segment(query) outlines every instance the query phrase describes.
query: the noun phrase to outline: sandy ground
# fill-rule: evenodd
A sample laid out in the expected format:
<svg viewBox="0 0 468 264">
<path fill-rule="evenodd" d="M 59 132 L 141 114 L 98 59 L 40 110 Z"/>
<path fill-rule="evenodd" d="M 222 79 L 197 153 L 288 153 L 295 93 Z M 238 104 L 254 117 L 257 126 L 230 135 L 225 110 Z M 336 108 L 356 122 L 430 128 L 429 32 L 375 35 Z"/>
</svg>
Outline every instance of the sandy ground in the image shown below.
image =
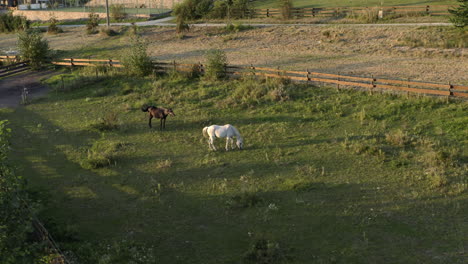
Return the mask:
<svg viewBox="0 0 468 264">
<path fill-rule="evenodd" d="M 403 26 L 399 27 L 387 26 L 374 27 L 370 26 L 336 25 L 325 26 L 290 26 L 258 28 L 235 33 L 225 33 L 221 28 L 202 28 L 194 27 L 182 38 L 176 35 L 172 27 L 159 27 L 141 28 L 142 35 L 149 43 L 149 55 L 160 61 L 176 61 L 193 63 L 204 62 L 204 54 L 210 49 L 221 49 L 225 51 L 230 64 L 275 67 L 293 70 L 306 70 L 362 76 L 369 76 L 416 80 L 445 83 L 468 84 L 468 64 L 466 48 L 452 48 L 448 49 L 432 48 L 412 48 L 405 45 L 403 40 L 407 37 L 424 33 L 422 27 L 412 26 Z M 74 51 L 74 56 L 79 56 L 81 51 L 91 51 L 92 57 L 118 59 L 122 48 L 128 46 L 129 36 L 107 37 L 99 35 L 87 36 L 81 28 L 68 28 L 65 33 L 54 36 L 47 36 L 51 47 L 59 50 Z M 0 52 L 14 49 L 16 37 L 11 35 L 0 35 Z"/>
</svg>

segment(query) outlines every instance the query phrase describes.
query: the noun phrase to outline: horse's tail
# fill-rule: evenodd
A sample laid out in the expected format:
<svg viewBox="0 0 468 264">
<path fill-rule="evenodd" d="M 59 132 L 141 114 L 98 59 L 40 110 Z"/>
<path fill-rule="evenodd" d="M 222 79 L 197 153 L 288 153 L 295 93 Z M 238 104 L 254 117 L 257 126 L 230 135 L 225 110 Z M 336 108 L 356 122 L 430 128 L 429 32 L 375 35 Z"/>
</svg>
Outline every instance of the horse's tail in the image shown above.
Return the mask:
<svg viewBox="0 0 468 264">
<path fill-rule="evenodd" d="M 202 131 L 203 132 L 203 136 L 205 137 L 209 137 L 207 130 L 208 130 L 208 127 L 204 127 Z"/>
</svg>

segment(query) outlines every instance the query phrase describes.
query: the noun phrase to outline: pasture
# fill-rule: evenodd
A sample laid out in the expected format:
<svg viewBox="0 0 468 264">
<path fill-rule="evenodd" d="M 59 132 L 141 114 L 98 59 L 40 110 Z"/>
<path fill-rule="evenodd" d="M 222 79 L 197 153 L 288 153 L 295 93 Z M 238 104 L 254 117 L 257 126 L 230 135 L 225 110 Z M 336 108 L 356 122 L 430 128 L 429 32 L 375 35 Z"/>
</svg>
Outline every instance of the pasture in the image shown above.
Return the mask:
<svg viewBox="0 0 468 264">
<path fill-rule="evenodd" d="M 111 72 L 95 79 L 86 71 L 63 74 L 67 84 L 62 88 L 60 75 L 45 81 L 54 89 L 48 96 L 24 107 L 0 110 L 0 120 L 9 119 L 13 132 L 14 160 L 29 183 L 29 191 L 44 205 L 40 215 L 64 251 L 72 250 L 81 263 L 269 263 L 463 263 L 466 258 L 467 227 L 467 102 L 436 98 L 382 94 L 369 95 L 365 92 L 291 84 L 286 80 L 252 80 L 210 81 L 186 78 L 175 72 L 166 77 L 130 78 Z M 244 138 L 244 150 L 223 151 L 224 140 L 216 140 L 219 152 L 210 151 L 201 129 L 209 124 L 235 124 Z M 165 131 L 148 128 L 147 114 L 139 110 L 144 103 L 173 108 L 176 116 L 168 116 Z"/>
<path fill-rule="evenodd" d="M 339 0 L 320 0 L 316 1 L 302 0 L 293 0 L 293 6 L 296 7 L 360 7 L 365 6 L 369 7 L 384 6 L 395 6 L 399 5 L 404 6 L 410 6 L 433 5 L 454 5 L 458 3 L 454 0 L 441 0 L 429 1 L 407 0 L 349 0 L 345 1 Z M 253 2 L 256 8 L 273 8 L 279 7 L 279 1 L 275 0 L 258 0 Z"/>
</svg>

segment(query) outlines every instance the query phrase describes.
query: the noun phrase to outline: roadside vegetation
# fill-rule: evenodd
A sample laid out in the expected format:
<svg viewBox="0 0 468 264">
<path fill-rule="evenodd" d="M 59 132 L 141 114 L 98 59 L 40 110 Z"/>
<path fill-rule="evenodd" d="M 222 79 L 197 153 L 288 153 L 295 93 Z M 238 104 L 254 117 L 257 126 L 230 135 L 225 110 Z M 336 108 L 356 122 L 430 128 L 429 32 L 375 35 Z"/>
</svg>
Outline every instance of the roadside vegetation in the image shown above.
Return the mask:
<svg viewBox="0 0 468 264">
<path fill-rule="evenodd" d="M 13 159 L 29 182 L 28 190 L 44 203 L 40 216 L 63 250 L 82 263 L 168 263 L 176 259 L 182 263 L 304 263 L 312 259 L 320 263 L 348 262 L 366 263 L 370 259 L 376 262 L 435 263 L 462 263 L 466 232 L 466 142 L 467 103 L 440 98 L 387 94 L 370 94 L 360 91 L 304 86 L 287 80 L 242 78 L 237 80 L 220 80 L 203 78 L 172 72 L 164 76 L 128 77 L 119 71 L 99 68 L 97 76 L 94 68 L 65 72 L 46 81 L 53 89 L 48 97 L 16 110 L 0 110 L 0 119 L 9 119 L 15 136 L 12 140 Z M 238 127 L 245 140 L 245 151 L 211 152 L 200 130 L 206 125 L 230 123 Z M 177 116 L 168 118 L 166 132 L 148 129 L 146 113 L 141 112 L 140 107 L 146 104 L 173 108 Z M 217 140 L 218 147 L 225 143 Z"/>
</svg>

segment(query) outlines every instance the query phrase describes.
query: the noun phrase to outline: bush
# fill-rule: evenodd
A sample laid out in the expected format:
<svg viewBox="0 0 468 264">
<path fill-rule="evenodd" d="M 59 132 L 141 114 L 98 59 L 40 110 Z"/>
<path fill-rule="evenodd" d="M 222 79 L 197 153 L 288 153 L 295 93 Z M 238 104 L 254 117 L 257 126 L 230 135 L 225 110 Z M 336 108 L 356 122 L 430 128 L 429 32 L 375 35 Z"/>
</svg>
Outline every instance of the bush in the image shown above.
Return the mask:
<svg viewBox="0 0 468 264">
<path fill-rule="evenodd" d="M 115 20 L 120 21 L 126 18 L 127 17 L 127 13 L 125 13 L 125 10 L 124 5 L 120 4 L 112 4 L 110 7 L 110 17 L 114 19 Z"/>
<path fill-rule="evenodd" d="M 124 65 L 125 69 L 129 75 L 138 76 L 142 77 L 147 75 L 151 73 L 153 68 L 152 67 L 152 62 L 150 58 L 147 53 L 147 45 L 144 40 L 137 36 L 132 38 L 132 43 L 131 47 L 126 50 L 123 55 L 121 59 L 122 64 Z"/>
<path fill-rule="evenodd" d="M 99 25 L 99 15 L 93 12 L 91 12 L 88 17 L 89 17 L 88 22 L 87 20 L 86 28 L 87 34 L 95 34 L 99 31 L 97 29 Z"/>
<path fill-rule="evenodd" d="M 468 26 L 468 0 L 458 0 L 456 1 L 460 2 L 460 6 L 456 8 L 450 9 L 449 8 L 449 12 L 453 15 L 450 19 L 450 20 L 454 25 L 454 26 L 462 29 Z"/>
<path fill-rule="evenodd" d="M 25 31 L 18 34 L 18 49 L 20 53 L 23 60 L 28 60 L 31 68 L 35 69 L 39 69 L 47 60 L 50 53 L 48 41 L 44 39 L 43 40 L 40 34 L 36 31 Z"/>
<path fill-rule="evenodd" d="M 29 29 L 30 25 L 30 21 L 25 18 L 26 17 L 20 16 L 15 16 L 14 17 L 12 13 L 9 13 L 5 14 L 1 14 L 0 17 L 0 33 L 7 32 L 12 32 Z"/>
<path fill-rule="evenodd" d="M 49 21 L 50 22 L 50 26 L 49 24 L 47 31 L 50 34 L 55 34 L 62 33 L 63 31 L 62 29 L 57 26 L 57 20 L 56 18 L 52 16 Z"/>
<path fill-rule="evenodd" d="M 206 61 L 206 66 L 205 77 L 212 80 L 221 79 L 225 77 L 226 75 L 225 67 L 227 64 L 227 58 L 225 52 L 221 50 L 216 49 L 214 50 L 210 50 L 206 53 L 205 57 L 207 62 Z"/>
<path fill-rule="evenodd" d="M 114 30 L 109 28 L 106 28 L 100 31 L 101 35 L 108 36 L 115 36 L 119 34 L 118 32 Z"/>
</svg>

